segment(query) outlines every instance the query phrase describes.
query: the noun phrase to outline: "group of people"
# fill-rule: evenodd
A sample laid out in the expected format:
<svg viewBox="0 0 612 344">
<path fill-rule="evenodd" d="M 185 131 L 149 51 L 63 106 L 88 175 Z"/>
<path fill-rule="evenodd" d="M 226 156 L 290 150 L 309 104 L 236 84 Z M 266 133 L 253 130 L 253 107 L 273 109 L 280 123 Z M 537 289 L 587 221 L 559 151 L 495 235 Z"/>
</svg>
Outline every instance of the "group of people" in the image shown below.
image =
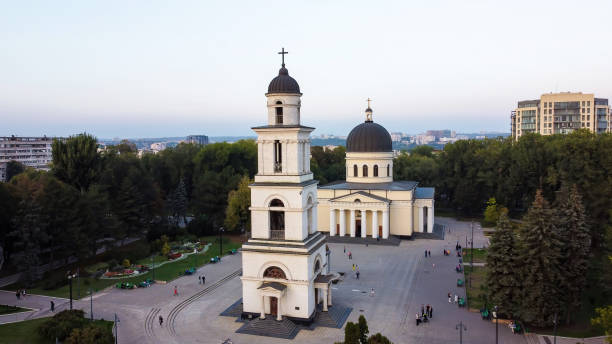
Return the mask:
<svg viewBox="0 0 612 344">
<path fill-rule="evenodd" d="M 347 254 L 346 247 L 345 245 L 343 248 L 344 254 L 346 254 L 349 260 L 352 260 L 352 252 L 349 250 Z"/>
<path fill-rule="evenodd" d="M 356 279 L 359 279 L 360 273 L 358 265 L 354 264 L 352 264 L 352 269 L 355 275 Z"/>
<path fill-rule="evenodd" d="M 205 277 L 203 274 L 202 276 L 198 276 L 199 282 L 199 284 L 205 284 Z"/>
<path fill-rule="evenodd" d="M 454 299 L 451 293 L 450 291 L 448 294 L 448 302 L 451 303 L 456 303 L 454 304 L 458 303 L 459 299 L 459 296 L 456 294 L 454 294 Z"/>
<path fill-rule="evenodd" d="M 425 250 L 425 257 L 431 257 L 431 251 L 429 250 Z"/>
<path fill-rule="evenodd" d="M 25 299 L 26 295 L 26 290 L 24 289 L 18 289 L 16 292 L 16 297 L 19 301 L 23 296 Z"/>
<path fill-rule="evenodd" d="M 421 311 L 420 313 L 416 313 L 416 326 L 420 325 L 421 323 L 425 323 L 429 321 L 433 316 L 433 307 L 428 304 L 426 306 L 422 304 L 421 307 Z"/>
</svg>

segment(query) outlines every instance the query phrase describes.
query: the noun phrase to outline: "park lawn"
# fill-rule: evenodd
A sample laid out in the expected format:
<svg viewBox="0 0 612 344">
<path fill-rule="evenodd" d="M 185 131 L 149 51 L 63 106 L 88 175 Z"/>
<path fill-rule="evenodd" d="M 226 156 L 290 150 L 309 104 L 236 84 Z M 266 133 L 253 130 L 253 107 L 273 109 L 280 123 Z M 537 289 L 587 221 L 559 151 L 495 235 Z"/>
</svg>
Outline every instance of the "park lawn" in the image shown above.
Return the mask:
<svg viewBox="0 0 612 344">
<path fill-rule="evenodd" d="M 486 249 L 482 249 L 474 248 L 473 253 L 473 262 L 476 263 L 486 263 L 486 257 L 487 251 Z M 464 264 L 465 263 L 469 263 L 471 258 L 471 251 L 473 251 L 469 248 L 464 248 L 463 250 L 465 253 L 463 257 Z"/>
<path fill-rule="evenodd" d="M 165 264 L 153 270 L 135 277 L 120 279 L 98 279 L 90 277 L 84 277 L 79 280 L 81 281 L 73 280 L 73 298 L 77 299 L 87 296 L 89 288 L 96 292 L 118 283 L 127 282 L 137 284 L 144 280 L 154 277 L 155 280 L 171 281 L 183 275 L 185 270 L 194 267 L 200 267 L 210 262 L 210 258 L 219 255 L 219 245 L 218 241 L 214 241 L 209 249 L 203 254 L 199 253 L 177 261 Z M 40 280 L 35 287 L 26 289 L 29 294 L 36 294 L 57 297 L 69 298 L 69 284 L 59 288 L 47 290 L 42 288 Z M 242 244 L 224 236 L 223 241 L 223 251 L 224 255 L 233 249 L 238 249 Z M 23 287 L 16 284 L 6 288 L 10 290 L 16 290 Z M 216 239 L 214 236 L 211 241 Z"/>
<path fill-rule="evenodd" d="M 464 266 L 465 285 L 466 291 L 466 295 L 469 308 L 475 310 L 479 310 L 484 308 L 485 302 L 485 294 L 486 292 L 484 288 L 485 284 L 486 272 L 484 267 L 479 267 L 477 266 L 473 267 L 474 270 L 472 274 L 470 266 Z M 469 283 L 470 274 L 472 277 L 472 283 L 470 288 Z"/>
<path fill-rule="evenodd" d="M 0 344 L 52 344 L 56 341 L 46 339 L 39 336 L 37 329 L 40 325 L 50 318 L 39 318 L 36 319 L 13 323 L 0 325 Z M 106 328 L 109 332 L 112 331 L 113 323 L 112 321 L 94 320 L 94 325 Z"/>
<path fill-rule="evenodd" d="M 30 309 L 23 308 L 14 306 L 2 305 L 0 305 L 0 315 L 3 315 L 16 313 L 30 311 Z"/>
</svg>

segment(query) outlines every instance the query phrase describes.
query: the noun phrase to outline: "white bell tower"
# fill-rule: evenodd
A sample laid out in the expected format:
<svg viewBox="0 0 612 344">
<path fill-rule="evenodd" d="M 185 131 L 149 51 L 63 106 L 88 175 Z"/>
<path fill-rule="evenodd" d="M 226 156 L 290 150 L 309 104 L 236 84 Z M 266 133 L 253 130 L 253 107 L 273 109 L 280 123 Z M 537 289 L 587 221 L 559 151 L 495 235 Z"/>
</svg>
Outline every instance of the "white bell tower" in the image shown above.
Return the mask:
<svg viewBox="0 0 612 344">
<path fill-rule="evenodd" d="M 251 128 L 257 133 L 258 159 L 258 172 L 251 187 L 251 208 L 252 230 L 251 237 L 242 249 L 243 271 L 243 312 L 247 315 L 257 315 L 262 319 L 271 314 L 278 320 L 282 320 L 283 316 L 304 320 L 313 319 L 316 308 L 315 302 L 324 303 L 325 311 L 331 300 L 331 295 L 326 287 L 319 282 L 315 288 L 315 279 L 327 270 L 326 239 L 317 229 L 317 183 L 310 169 L 310 134 L 315 128 L 300 125 L 301 92 L 298 83 L 291 77 L 284 66 L 285 49 L 278 53 L 282 55 L 282 66 L 277 77 L 270 82 L 266 95 L 268 112 L 267 125 Z"/>
</svg>

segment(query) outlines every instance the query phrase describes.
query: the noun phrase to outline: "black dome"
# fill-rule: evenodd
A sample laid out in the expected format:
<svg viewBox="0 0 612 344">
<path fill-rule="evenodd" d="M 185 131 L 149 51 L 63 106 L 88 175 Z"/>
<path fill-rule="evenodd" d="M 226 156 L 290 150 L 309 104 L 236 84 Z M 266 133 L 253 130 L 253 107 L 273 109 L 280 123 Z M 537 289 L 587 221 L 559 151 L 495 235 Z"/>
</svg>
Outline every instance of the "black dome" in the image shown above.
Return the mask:
<svg viewBox="0 0 612 344">
<path fill-rule="evenodd" d="M 296 80 L 289 76 L 288 71 L 284 66 L 279 70 L 279 75 L 272 80 L 269 85 L 268 89 L 268 93 L 300 93 L 300 89 L 298 84 Z"/>
<path fill-rule="evenodd" d="M 346 152 L 392 152 L 392 142 L 391 137 L 387 130 L 382 126 L 371 121 L 367 121 L 355 127 L 349 134 L 346 141 Z"/>
</svg>

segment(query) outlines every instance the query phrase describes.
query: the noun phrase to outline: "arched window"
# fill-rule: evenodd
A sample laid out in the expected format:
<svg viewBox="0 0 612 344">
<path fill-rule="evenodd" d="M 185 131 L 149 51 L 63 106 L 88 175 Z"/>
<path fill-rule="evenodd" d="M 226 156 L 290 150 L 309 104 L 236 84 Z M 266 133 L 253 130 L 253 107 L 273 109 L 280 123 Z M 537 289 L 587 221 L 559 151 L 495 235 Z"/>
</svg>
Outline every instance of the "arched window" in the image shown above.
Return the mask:
<svg viewBox="0 0 612 344">
<path fill-rule="evenodd" d="M 317 260 L 314 267 L 314 273 L 316 274 L 320 269 L 320 262 L 321 261 Z"/>
<path fill-rule="evenodd" d="M 363 165 L 363 177 L 368 177 L 368 169 L 367 165 Z"/>
<path fill-rule="evenodd" d="M 387 177 L 391 176 L 390 175 L 390 164 L 388 164 L 387 167 Z"/>
<path fill-rule="evenodd" d="M 374 177 L 378 177 L 378 165 L 374 165 L 373 170 L 373 175 Z"/>
<path fill-rule="evenodd" d="M 278 106 L 275 108 L 276 112 L 276 124 L 278 125 L 282 125 L 283 123 L 283 110 L 282 106 Z M 282 105 L 282 103 L 281 101 L 277 101 L 276 104 L 278 105 Z"/>
<path fill-rule="evenodd" d="M 309 234 L 313 232 L 313 228 L 314 228 L 312 221 L 313 223 L 313 201 L 311 196 L 308 197 L 307 205 L 308 203 L 307 218 L 307 224 L 308 232 Z"/>
<path fill-rule="evenodd" d="M 358 166 L 355 164 L 353 167 L 353 173 L 354 177 L 358 177 Z"/>
<path fill-rule="evenodd" d="M 264 272 L 264 273 L 263 277 L 272 278 L 282 279 L 286 279 L 286 276 L 283 270 L 278 267 L 274 266 L 267 268 Z"/>
<path fill-rule="evenodd" d="M 284 239 L 285 222 L 284 215 L 284 211 L 275 209 L 269 211 L 270 229 L 270 239 Z M 284 207 L 283 202 L 278 199 L 273 199 L 270 203 L 269 208 L 279 208 Z"/>
</svg>

